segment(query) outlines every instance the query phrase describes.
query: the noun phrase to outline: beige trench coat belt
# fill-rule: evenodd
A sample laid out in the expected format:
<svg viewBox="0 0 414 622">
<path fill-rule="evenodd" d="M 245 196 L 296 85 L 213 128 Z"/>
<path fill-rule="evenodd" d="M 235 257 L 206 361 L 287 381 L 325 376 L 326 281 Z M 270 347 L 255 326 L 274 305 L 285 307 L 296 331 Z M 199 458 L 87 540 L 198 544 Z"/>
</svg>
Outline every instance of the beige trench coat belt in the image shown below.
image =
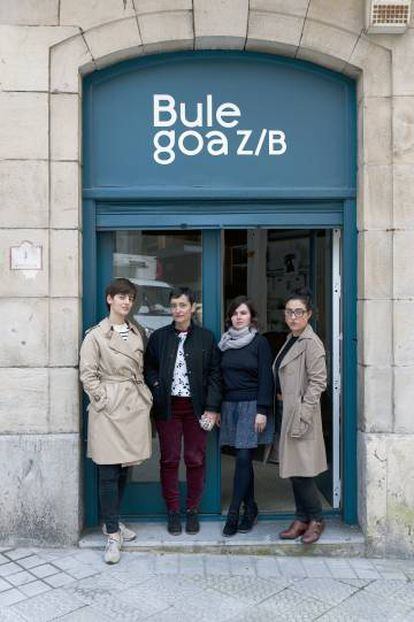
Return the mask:
<svg viewBox="0 0 414 622">
<path fill-rule="evenodd" d="M 127 377 L 123 376 L 111 375 L 100 375 L 100 380 L 104 381 L 105 382 L 117 383 L 126 382 L 133 382 L 138 385 L 143 385 L 144 383 L 143 379 L 141 379 L 135 376 Z"/>
</svg>

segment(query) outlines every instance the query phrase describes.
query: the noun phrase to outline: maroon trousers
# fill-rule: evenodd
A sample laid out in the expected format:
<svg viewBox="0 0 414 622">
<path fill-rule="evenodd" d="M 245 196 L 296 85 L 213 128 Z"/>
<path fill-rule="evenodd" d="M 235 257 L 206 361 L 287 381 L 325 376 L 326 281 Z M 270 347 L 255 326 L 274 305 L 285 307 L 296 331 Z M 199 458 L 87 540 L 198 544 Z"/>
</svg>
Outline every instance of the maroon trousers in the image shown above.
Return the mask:
<svg viewBox="0 0 414 622">
<path fill-rule="evenodd" d="M 160 470 L 162 491 L 168 511 L 180 511 L 179 492 L 179 483 L 178 474 L 181 454 L 182 438 L 184 441 L 184 461 L 186 466 L 187 496 L 186 509 L 198 509 L 204 487 L 205 473 L 205 458 L 208 433 L 201 428 L 193 410 L 190 398 L 182 397 L 172 397 L 172 417 L 167 420 L 156 420 L 156 425 L 159 437 L 160 449 Z"/>
</svg>

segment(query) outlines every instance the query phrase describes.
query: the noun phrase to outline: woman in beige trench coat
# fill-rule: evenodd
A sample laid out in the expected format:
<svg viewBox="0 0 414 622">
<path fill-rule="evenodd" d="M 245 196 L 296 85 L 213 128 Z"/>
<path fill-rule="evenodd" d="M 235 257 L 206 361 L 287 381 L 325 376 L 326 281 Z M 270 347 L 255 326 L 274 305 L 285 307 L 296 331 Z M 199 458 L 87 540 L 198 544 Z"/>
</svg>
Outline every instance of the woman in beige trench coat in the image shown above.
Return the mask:
<svg viewBox="0 0 414 622">
<path fill-rule="evenodd" d="M 277 406 L 282 415 L 279 451 L 280 477 L 291 479 L 296 507 L 296 517 L 290 527 L 279 534 L 282 539 L 294 539 L 302 535 L 302 543 L 311 544 L 318 540 L 324 528 L 321 501 L 314 477 L 327 469 L 326 454 L 323 436 L 320 403 L 320 397 L 326 386 L 327 377 L 324 345 L 308 323 L 312 313 L 310 291 L 305 289 L 294 292 L 287 300 L 285 306 L 285 320 L 291 331 L 284 345 L 277 355 L 273 365 L 276 390 Z"/>
<path fill-rule="evenodd" d="M 128 467 L 139 464 L 150 457 L 152 447 L 150 417 L 152 396 L 143 379 L 144 331 L 126 320 L 135 300 L 136 290 L 134 284 L 127 279 L 119 278 L 108 284 L 105 293 L 110 315 L 87 332 L 81 347 L 80 358 L 80 379 L 90 401 L 88 408 L 88 456 L 98 465 L 100 502 L 104 523 L 104 534 L 108 536 L 104 559 L 108 564 L 119 561 L 123 540 L 133 540 L 136 534 L 119 522 L 119 509 L 126 481 Z"/>
</svg>

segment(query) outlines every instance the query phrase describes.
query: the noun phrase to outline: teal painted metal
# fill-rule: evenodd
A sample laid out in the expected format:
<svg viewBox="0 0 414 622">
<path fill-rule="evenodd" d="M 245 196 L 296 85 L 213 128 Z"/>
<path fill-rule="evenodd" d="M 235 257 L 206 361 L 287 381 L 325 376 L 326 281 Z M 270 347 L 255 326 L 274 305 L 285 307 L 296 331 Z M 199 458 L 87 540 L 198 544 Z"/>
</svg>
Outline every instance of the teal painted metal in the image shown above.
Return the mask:
<svg viewBox="0 0 414 622">
<path fill-rule="evenodd" d="M 345 522 L 352 524 L 357 523 L 358 518 L 357 507 L 357 420 L 358 416 L 357 409 L 357 240 L 356 207 L 355 201 L 350 200 L 345 202 L 344 209 L 343 252 L 343 323 L 344 341 L 343 364 L 343 420 L 342 431 L 343 453 L 343 518 Z"/>
</svg>

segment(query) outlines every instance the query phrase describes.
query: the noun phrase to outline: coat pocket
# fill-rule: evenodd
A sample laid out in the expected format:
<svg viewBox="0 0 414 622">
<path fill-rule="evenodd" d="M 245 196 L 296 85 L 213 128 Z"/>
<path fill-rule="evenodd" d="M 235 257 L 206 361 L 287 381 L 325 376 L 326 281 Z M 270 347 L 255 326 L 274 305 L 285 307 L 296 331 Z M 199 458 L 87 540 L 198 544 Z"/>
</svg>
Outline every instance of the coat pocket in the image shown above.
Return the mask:
<svg viewBox="0 0 414 622">
<path fill-rule="evenodd" d="M 288 433 L 291 438 L 310 440 L 314 439 L 314 417 L 313 417 L 315 406 L 306 404 L 299 399 L 297 403 L 293 414 L 291 420 Z"/>
</svg>

